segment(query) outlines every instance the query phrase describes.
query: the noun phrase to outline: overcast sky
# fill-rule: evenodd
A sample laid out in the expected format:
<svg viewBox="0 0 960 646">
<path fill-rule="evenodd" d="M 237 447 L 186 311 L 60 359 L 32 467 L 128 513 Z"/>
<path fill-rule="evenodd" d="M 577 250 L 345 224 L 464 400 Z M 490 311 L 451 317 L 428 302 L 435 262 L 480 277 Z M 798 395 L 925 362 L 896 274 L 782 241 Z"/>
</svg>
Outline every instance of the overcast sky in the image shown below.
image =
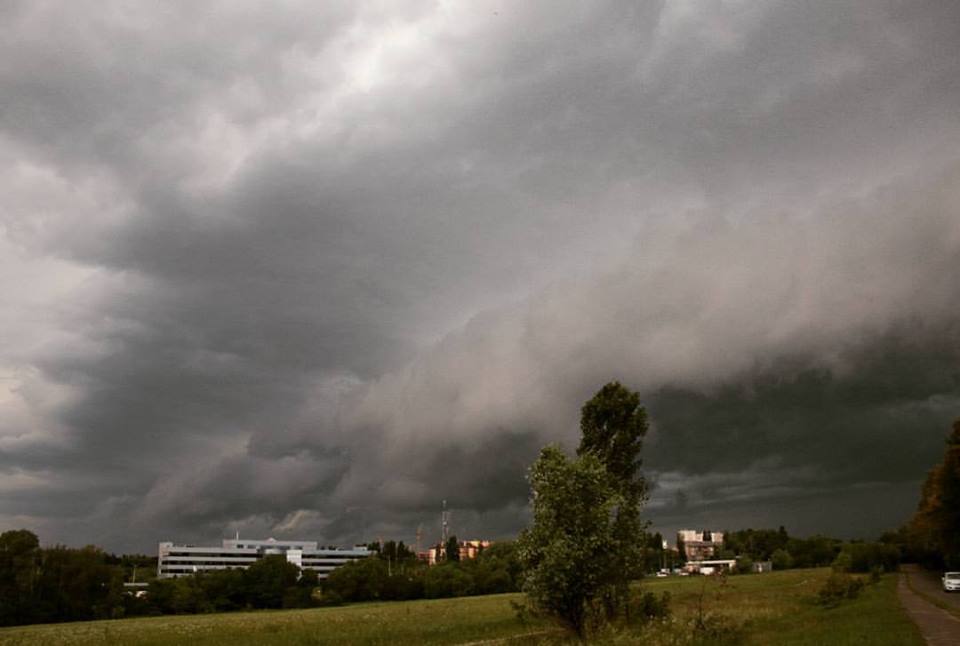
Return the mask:
<svg viewBox="0 0 960 646">
<path fill-rule="evenodd" d="M 44 541 L 153 552 L 159 540 L 214 543 L 224 536 L 305 538 L 344 544 L 381 537 L 411 541 L 422 523 L 424 542 L 438 538 L 440 502 L 446 498 L 460 537 L 504 538 L 527 523 L 525 469 L 545 442 L 576 446 L 581 403 L 612 378 L 640 392 L 653 420 L 643 459 L 652 492 L 647 514 L 656 529 L 785 526 L 793 533 L 869 537 L 904 521 L 960 407 L 960 6 L 954 0 L 565 2 L 52 2 L 25 0 L 0 3 L 0 530 L 29 527 Z"/>
</svg>

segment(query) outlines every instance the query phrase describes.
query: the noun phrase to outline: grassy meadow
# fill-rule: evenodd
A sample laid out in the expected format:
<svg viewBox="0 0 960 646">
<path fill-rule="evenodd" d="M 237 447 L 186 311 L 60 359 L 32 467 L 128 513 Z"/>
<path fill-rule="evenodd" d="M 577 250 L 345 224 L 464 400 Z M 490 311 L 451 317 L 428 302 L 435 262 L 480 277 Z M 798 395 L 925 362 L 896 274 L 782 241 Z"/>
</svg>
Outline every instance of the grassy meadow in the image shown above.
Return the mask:
<svg viewBox="0 0 960 646">
<path fill-rule="evenodd" d="M 12 646 L 119 644 L 169 645 L 189 643 L 193 646 L 361 644 L 448 644 L 486 642 L 512 644 L 559 644 L 567 640 L 543 621 L 519 621 L 510 603 L 523 597 L 509 594 L 452 599 L 358 604 L 335 608 L 161 617 L 32 626 L 0 629 L 0 644 Z M 642 639 L 646 643 L 675 645 L 701 643 L 691 639 L 691 624 L 700 611 L 731 628 L 724 643 L 806 645 L 823 644 L 922 645 L 924 641 L 899 606 L 895 593 L 896 575 L 887 575 L 878 585 L 868 586 L 860 597 L 828 611 L 816 605 L 813 600 L 829 569 L 788 571 L 728 578 L 723 583 L 719 578 L 691 577 L 647 580 L 643 586 L 654 593 L 671 592 L 673 617 L 638 631 L 608 633 L 598 637 L 599 643 L 634 643 Z"/>
</svg>

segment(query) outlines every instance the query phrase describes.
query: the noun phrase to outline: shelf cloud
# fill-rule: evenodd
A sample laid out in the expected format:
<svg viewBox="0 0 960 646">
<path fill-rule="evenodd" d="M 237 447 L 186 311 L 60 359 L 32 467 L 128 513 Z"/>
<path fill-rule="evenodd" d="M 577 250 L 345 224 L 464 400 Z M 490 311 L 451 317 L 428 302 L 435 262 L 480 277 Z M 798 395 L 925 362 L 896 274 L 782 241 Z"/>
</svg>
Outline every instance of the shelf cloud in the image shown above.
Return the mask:
<svg viewBox="0 0 960 646">
<path fill-rule="evenodd" d="M 443 499 L 453 509 L 455 534 L 493 538 L 513 536 L 526 522 L 526 468 L 545 442 L 576 446 L 580 404 L 612 378 L 640 392 L 653 421 L 643 455 L 654 528 L 781 526 L 800 533 L 875 534 L 904 521 L 960 407 L 960 56 L 960 9 L 952 2 L 725 3 L 664 1 L 641 3 L 382 2 L 188 3 L 135 7 L 113 2 L 12 2 L 0 9 L 6 35 L 0 43 L 0 400 L 0 526 L 33 528 L 45 542 L 98 543 L 109 549 L 151 551 L 156 540 L 211 540 L 236 532 L 348 543 L 382 536 L 411 542 L 419 525 L 431 541 Z"/>
</svg>

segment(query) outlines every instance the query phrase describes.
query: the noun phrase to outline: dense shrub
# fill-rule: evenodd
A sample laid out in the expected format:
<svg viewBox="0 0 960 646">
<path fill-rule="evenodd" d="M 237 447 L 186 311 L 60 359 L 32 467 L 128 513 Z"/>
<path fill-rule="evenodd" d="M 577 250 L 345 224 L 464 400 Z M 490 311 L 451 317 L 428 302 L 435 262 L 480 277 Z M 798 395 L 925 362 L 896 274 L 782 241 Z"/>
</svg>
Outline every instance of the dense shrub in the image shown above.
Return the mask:
<svg viewBox="0 0 960 646">
<path fill-rule="evenodd" d="M 463 596 L 467 596 L 475 593 L 474 579 L 466 569 L 453 562 L 430 567 L 424 579 L 424 593 L 427 598 L 443 598 Z"/>
<path fill-rule="evenodd" d="M 784 549 L 777 549 L 772 554 L 770 560 L 774 570 L 784 570 L 792 568 L 794 565 L 794 559 L 788 550 Z"/>
<path fill-rule="evenodd" d="M 881 543 L 852 543 L 845 546 L 843 551 L 849 554 L 848 572 L 866 573 L 875 568 L 885 571 L 893 571 L 897 570 L 901 555 L 898 546 Z"/>
<path fill-rule="evenodd" d="M 190 576 L 171 579 L 159 579 L 150 583 L 145 611 L 152 614 L 185 614 L 219 612 L 250 608 L 284 608 L 307 607 L 313 605 L 312 594 L 318 583 L 316 573 L 311 571 L 301 571 L 281 555 L 264 557 L 246 570 L 226 570 L 200 573 Z"/>
<path fill-rule="evenodd" d="M 834 572 L 826 581 L 823 586 L 818 592 L 817 601 L 820 605 L 829 608 L 835 607 L 845 600 L 853 599 L 857 597 L 864 587 L 864 583 L 862 579 L 858 577 L 854 577 L 842 572 Z"/>
<path fill-rule="evenodd" d="M 442 563 L 432 566 L 408 558 L 395 563 L 384 558 L 369 558 L 349 563 L 333 571 L 323 584 L 322 598 L 324 604 L 374 600 L 404 600 L 424 598 L 438 598 L 510 592 L 518 590 L 519 565 L 514 544 L 506 542 L 493 545 L 482 551 L 476 559 Z"/>
<path fill-rule="evenodd" d="M 0 625 L 116 618 L 125 615 L 121 569 L 109 562 L 109 555 L 94 546 L 75 549 L 59 545 L 41 549 L 37 536 L 27 530 L 12 530 L 0 533 Z"/>
<path fill-rule="evenodd" d="M 670 616 L 670 603 L 671 597 L 669 592 L 665 591 L 661 595 L 657 595 L 651 592 L 644 592 L 636 591 L 631 594 L 629 616 L 645 622 L 652 620 L 664 619 Z"/>
</svg>

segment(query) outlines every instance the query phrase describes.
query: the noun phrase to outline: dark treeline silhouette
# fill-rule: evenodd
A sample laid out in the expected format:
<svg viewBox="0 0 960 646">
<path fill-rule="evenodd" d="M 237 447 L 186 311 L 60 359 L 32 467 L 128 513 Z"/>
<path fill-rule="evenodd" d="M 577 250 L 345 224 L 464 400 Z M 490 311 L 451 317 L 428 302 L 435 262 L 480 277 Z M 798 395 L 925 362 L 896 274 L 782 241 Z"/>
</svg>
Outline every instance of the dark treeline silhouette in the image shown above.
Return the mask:
<svg viewBox="0 0 960 646">
<path fill-rule="evenodd" d="M 901 555 L 898 546 L 882 542 L 858 541 L 847 541 L 820 535 L 803 538 L 790 537 L 784 526 L 775 529 L 748 529 L 725 532 L 723 548 L 718 557 L 738 560 L 738 570 L 749 571 L 752 564 L 759 561 L 771 561 L 774 570 L 831 566 L 841 571 L 865 573 L 875 570 L 892 571 L 897 569 Z"/>
<path fill-rule="evenodd" d="M 282 556 L 266 557 L 246 570 L 229 570 L 199 574 L 178 579 L 155 579 L 156 558 L 139 555 L 115 556 L 95 547 L 73 548 L 58 546 L 41 548 L 36 535 L 27 530 L 12 530 L 0 534 L 0 625 L 10 625 L 118 618 L 127 616 L 224 611 L 246 608 L 304 607 L 312 604 L 312 594 L 318 583 L 314 571 L 301 571 Z M 124 588 L 124 583 L 136 577 L 141 582 L 148 582 L 147 595 L 139 597 Z"/>
<path fill-rule="evenodd" d="M 960 418 L 953 422 L 952 431 L 947 438 L 944 459 L 930 470 L 921 491 L 921 498 L 916 512 L 910 521 L 898 531 L 890 533 L 887 537 L 889 541 L 901 545 L 908 559 L 934 569 L 946 568 L 953 570 L 960 569 Z"/>
<path fill-rule="evenodd" d="M 41 548 L 37 536 L 28 530 L 12 530 L 0 534 L 0 625 L 99 619 L 124 616 L 125 610 L 123 588 L 124 568 L 119 559 L 91 546 L 77 549 L 60 546 Z"/>
</svg>

